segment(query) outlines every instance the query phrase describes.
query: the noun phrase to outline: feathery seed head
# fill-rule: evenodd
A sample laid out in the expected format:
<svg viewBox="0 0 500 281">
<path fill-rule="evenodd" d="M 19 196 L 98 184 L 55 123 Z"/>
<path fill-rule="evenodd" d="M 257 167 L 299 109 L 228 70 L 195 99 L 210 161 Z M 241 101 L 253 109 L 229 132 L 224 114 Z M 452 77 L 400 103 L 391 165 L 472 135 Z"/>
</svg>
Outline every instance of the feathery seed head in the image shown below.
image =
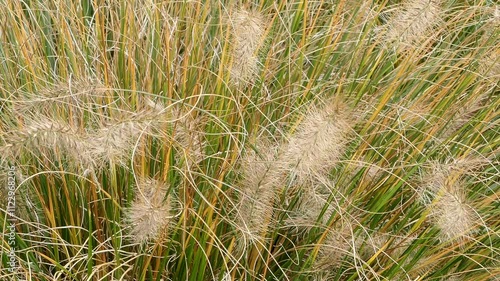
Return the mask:
<svg viewBox="0 0 500 281">
<path fill-rule="evenodd" d="M 498 32 L 498 28 L 500 28 L 500 5 L 497 5 L 493 7 L 487 7 L 485 13 L 487 18 L 486 21 L 485 25 L 482 27 L 485 29 L 486 33 L 485 35 L 488 37 L 494 35 L 493 32 Z"/>
<path fill-rule="evenodd" d="M 145 106 L 152 112 L 156 115 L 159 116 L 165 114 L 170 111 L 174 112 L 173 116 L 175 116 L 177 111 L 175 111 L 172 107 L 171 109 L 166 107 L 160 102 L 156 102 L 148 98 L 144 98 L 142 99 Z"/>
<path fill-rule="evenodd" d="M 42 89 L 35 94 L 31 94 L 23 98 L 14 101 L 14 106 L 16 111 L 24 113 L 29 113 L 33 112 L 44 113 L 52 112 L 56 110 L 59 111 L 63 108 L 72 110 L 73 115 L 77 112 L 83 113 L 84 110 L 92 110 L 92 107 L 99 103 L 97 100 L 105 95 L 107 88 L 100 82 L 93 79 L 85 78 L 87 79 L 69 79 L 56 85 L 47 87 Z"/>
<path fill-rule="evenodd" d="M 207 120 L 199 116 L 193 117 L 192 112 L 183 111 L 173 107 L 166 107 L 160 103 L 156 103 L 148 99 L 145 99 L 145 103 L 151 112 L 153 124 L 150 126 L 156 129 L 162 126 L 158 123 L 158 119 L 168 120 L 166 122 L 170 123 L 174 126 L 175 130 L 173 133 L 174 140 L 185 156 L 185 163 L 187 166 L 192 168 L 205 159 L 205 151 L 206 143 L 202 129 Z"/>
<path fill-rule="evenodd" d="M 431 30 L 442 22 L 442 10 L 440 1 L 430 0 L 418 0 L 414 1 L 406 1 L 396 10 L 386 26 L 386 35 L 385 42 L 393 46 L 400 51 L 417 47 L 420 42 L 428 38 Z"/>
<path fill-rule="evenodd" d="M 230 71 L 230 79 L 234 85 L 244 85 L 249 83 L 256 76 L 258 69 L 258 61 L 257 52 L 265 31 L 264 17 L 260 13 L 241 9 L 233 13 L 229 17 L 229 22 L 232 32 L 232 63 Z"/>
<path fill-rule="evenodd" d="M 153 128 L 158 129 L 162 127 L 160 125 L 163 120 L 156 118 L 159 116 L 154 112 L 143 111 L 130 116 L 125 116 L 125 113 L 103 124 L 95 131 L 87 135 L 85 146 L 85 151 L 83 155 L 85 159 L 91 159 L 94 165 L 99 166 L 107 162 L 112 162 L 124 166 L 128 165 L 133 152 L 137 145 L 141 144 L 140 140 L 144 137 L 154 134 Z"/>
<path fill-rule="evenodd" d="M 92 159 L 98 167 L 105 162 L 114 162 L 124 166 L 129 165 L 130 154 L 134 149 L 143 129 L 139 124 L 131 122 L 124 122 L 126 123 L 111 124 L 98 130 L 94 136 L 88 138 L 86 149 L 86 153 L 87 159 Z"/>
<path fill-rule="evenodd" d="M 432 197 L 442 191 L 450 192 L 451 194 L 455 194 L 461 190 L 460 184 L 460 180 L 463 175 L 466 175 L 483 166 L 490 164 L 488 160 L 476 158 L 467 158 L 463 159 L 450 159 L 445 162 L 447 163 L 431 162 L 428 169 L 421 176 L 419 190 L 422 199 L 424 203 L 429 203 L 433 200 L 426 195 L 430 195 Z"/>
<path fill-rule="evenodd" d="M 374 5 L 375 5 L 374 1 L 368 0 L 370 1 L 356 1 L 358 0 L 351 1 L 347 0 L 349 1 L 345 1 L 345 5 L 344 9 L 354 22 L 355 23 L 354 30 L 356 34 L 362 32 L 362 28 L 364 24 L 376 18 L 376 14 L 374 10 Z"/>
<path fill-rule="evenodd" d="M 25 181 L 25 177 L 22 172 L 22 168 L 18 167 L 13 170 L 8 166 L 0 167 L 0 212 L 6 211 L 5 215 L 12 215 L 18 217 L 24 221 L 29 221 L 38 223 L 42 223 L 44 220 L 44 213 L 36 203 L 37 193 L 31 184 Z M 12 203 L 11 198 L 15 198 L 15 205 L 13 209 Z"/>
<path fill-rule="evenodd" d="M 72 145 L 68 138 L 75 130 L 63 121 L 59 120 L 51 120 L 43 116 L 38 116 L 35 118 L 27 121 L 24 128 L 21 131 L 20 129 L 17 141 L 22 142 L 28 140 L 33 139 L 38 141 L 40 146 L 51 146 L 58 142 L 62 140 L 66 139 L 70 142 L 60 142 L 63 144 L 67 144 Z"/>
<path fill-rule="evenodd" d="M 500 48 L 498 48 L 499 43 L 500 27 L 500 4 L 485 10 L 486 21 L 482 28 L 484 31 L 483 39 L 485 46 L 490 46 L 478 59 L 478 74 L 484 78 L 485 84 L 491 87 L 497 86 L 500 79 Z M 487 42 L 491 40 L 491 43 Z"/>
<path fill-rule="evenodd" d="M 330 270 L 339 266 L 342 261 L 343 257 L 351 255 L 355 242 L 353 237 L 355 225 L 346 219 L 342 219 L 336 223 L 332 228 L 327 230 L 328 231 L 324 243 L 320 249 L 314 267 L 320 270 Z"/>
<path fill-rule="evenodd" d="M 22 151 L 37 151 L 41 149 L 50 149 L 61 153 L 77 167 L 84 166 L 100 166 L 106 162 L 114 162 L 124 166 L 129 164 L 131 153 L 142 136 L 151 135 L 156 131 L 161 130 L 159 125 L 163 120 L 156 118 L 157 114 L 148 114 L 138 113 L 131 117 L 114 119 L 100 126 L 97 130 L 89 129 L 85 131 L 74 127 L 64 121 L 39 114 L 35 114 L 25 121 L 25 125 L 21 129 L 10 132 L 7 145 L 1 148 L 2 158 L 8 158 L 12 159 L 18 157 Z"/>
<path fill-rule="evenodd" d="M 474 209 L 466 203 L 467 200 L 463 188 L 462 176 L 478 165 L 480 165 L 480 162 L 476 163 L 472 161 L 463 160 L 459 161 L 458 160 L 449 164 L 433 163 L 431 171 L 424 174 L 424 178 L 420 187 L 419 193 L 421 201 L 428 207 L 430 211 L 429 216 L 431 220 L 441 231 L 441 240 L 446 241 L 460 238 L 464 238 L 474 229 L 476 217 Z M 467 168 L 466 163 L 470 163 Z"/>
<path fill-rule="evenodd" d="M 150 239 L 158 239 L 165 232 L 173 217 L 171 213 L 173 203 L 169 196 L 165 199 L 169 187 L 165 184 L 153 179 L 145 178 L 147 179 L 140 179 L 137 186 L 136 198 L 132 203 L 130 207 L 125 210 L 126 221 L 131 227 L 130 233 L 136 242 L 144 242 Z"/>
<path fill-rule="evenodd" d="M 431 213 L 430 215 L 434 222 L 441 232 L 442 240 L 446 241 L 464 237 L 474 228 L 476 218 L 472 207 L 466 204 L 464 195 L 457 193 L 453 194 L 449 192 L 446 192 L 438 198 L 434 205 L 431 205 Z"/>
<path fill-rule="evenodd" d="M 2 153 L 2 158 L 14 159 L 20 156 L 23 151 L 37 151 L 47 149 L 65 153 L 73 159 L 78 159 L 83 147 L 81 142 L 83 137 L 78 130 L 61 120 L 50 119 L 41 115 L 36 115 L 26 120 L 24 126 L 20 129 L 8 132 L 8 143 L 0 149 Z"/>
<path fill-rule="evenodd" d="M 306 184 L 313 177 L 322 177 L 330 171 L 339 161 L 345 150 L 351 128 L 345 112 L 341 112 L 334 106 L 328 106 L 319 110 L 314 110 L 308 113 L 300 124 L 295 134 L 291 136 L 285 150 L 280 159 L 287 167 L 298 185 Z"/>
<path fill-rule="evenodd" d="M 283 178 L 279 165 L 277 165 L 275 159 L 278 148 L 264 141 L 257 146 L 257 151 L 248 149 L 243 157 L 241 166 L 242 172 L 242 179 L 239 185 L 240 187 L 241 198 L 238 205 L 236 223 L 248 241 L 243 241 L 249 244 L 265 235 L 268 229 L 272 224 L 272 216 L 276 194 L 282 184 Z"/>
<path fill-rule="evenodd" d="M 279 163 L 275 160 L 278 152 L 278 146 L 266 140 L 261 140 L 259 144 L 257 144 L 255 150 L 250 148 L 246 150 L 242 160 L 241 171 L 243 178 L 240 184 L 243 190 L 252 190 L 256 191 L 266 189 L 272 189 L 281 184 L 282 176 Z"/>
<path fill-rule="evenodd" d="M 328 222 L 332 215 L 340 211 L 341 207 L 338 198 L 330 198 L 335 191 L 330 188 L 330 185 L 334 188 L 334 183 L 323 186 L 316 186 L 312 188 L 304 188 L 296 209 L 286 221 L 286 225 L 294 231 L 294 232 L 307 234 L 307 232 L 311 230 L 317 224 L 321 227 L 327 227 Z"/>
<path fill-rule="evenodd" d="M 191 114 L 187 113 L 177 117 L 181 119 L 176 120 L 176 130 L 174 133 L 174 139 L 179 145 L 185 155 L 185 160 L 186 165 L 192 168 L 198 164 L 205 159 L 205 151 L 206 143 L 202 129 L 205 122 L 202 117 L 193 117 Z"/>
<path fill-rule="evenodd" d="M 322 212 L 324 207 L 328 204 L 327 210 L 320 220 L 324 225 L 335 210 L 329 205 L 327 196 L 311 191 L 305 193 L 302 197 L 303 200 L 295 213 L 297 214 L 287 220 L 287 226 L 294 228 L 296 232 L 300 233 L 302 231 L 306 232 L 315 226 L 315 222 L 317 221 L 320 216 Z"/>
<path fill-rule="evenodd" d="M 499 84 L 500 76 L 500 48 L 494 47 L 492 50 L 486 53 L 479 59 L 479 63 L 478 72 L 485 80 L 490 87 L 493 87 Z"/>
</svg>

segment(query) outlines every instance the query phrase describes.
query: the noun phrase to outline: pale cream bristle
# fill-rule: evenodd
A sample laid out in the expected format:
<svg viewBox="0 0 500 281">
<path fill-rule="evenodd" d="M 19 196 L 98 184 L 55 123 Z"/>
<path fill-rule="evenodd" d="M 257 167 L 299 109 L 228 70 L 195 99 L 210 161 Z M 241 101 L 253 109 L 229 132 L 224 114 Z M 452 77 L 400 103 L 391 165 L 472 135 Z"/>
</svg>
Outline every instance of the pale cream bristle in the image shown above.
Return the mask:
<svg viewBox="0 0 500 281">
<path fill-rule="evenodd" d="M 202 128 L 204 121 L 201 117 L 194 118 L 191 114 L 187 113 L 179 117 L 181 118 L 176 122 L 176 130 L 174 133 L 174 139 L 183 151 L 182 151 L 185 157 L 185 164 L 192 169 L 205 159 L 205 148 L 206 144 Z"/>
<path fill-rule="evenodd" d="M 100 128 L 93 136 L 91 135 L 87 138 L 85 154 L 83 156 L 87 159 L 91 160 L 96 166 L 100 166 L 104 163 L 112 162 L 113 163 L 125 166 L 130 165 L 129 160 L 133 151 L 140 142 L 142 135 L 148 135 L 143 131 L 147 129 L 142 122 L 124 122 L 122 123 L 109 124 Z"/>
<path fill-rule="evenodd" d="M 175 215 L 172 213 L 173 209 L 173 203 L 170 196 L 167 197 L 168 185 L 153 179 L 145 178 L 139 180 L 137 187 L 136 198 L 132 203 L 130 207 L 125 210 L 126 221 L 130 227 L 130 233 L 134 240 L 139 243 L 147 241 L 151 239 L 157 239 L 164 236 L 163 232 L 166 232 Z"/>
<path fill-rule="evenodd" d="M 500 17 L 500 5 L 494 5 L 496 6 L 483 9 L 483 13 L 486 18 L 486 22 L 481 28 L 484 32 L 482 40 L 487 47 L 479 58 L 478 61 L 478 73 L 482 79 L 485 86 L 491 88 L 498 86 L 500 79 L 500 48 L 498 47 L 499 43 Z"/>
<path fill-rule="evenodd" d="M 430 206 L 431 210 L 430 215 L 433 221 L 440 230 L 441 232 L 441 240 L 446 241 L 458 238 L 466 237 L 474 228 L 476 224 L 475 219 L 476 221 L 475 213 L 472 208 L 466 203 L 465 196 L 456 192 L 454 194 L 446 191 L 443 195 L 439 196 L 435 203 Z"/>
<path fill-rule="evenodd" d="M 443 21 L 442 18 L 443 10 L 441 6 L 441 1 L 435 0 L 418 0 L 416 1 L 406 1 L 399 7 L 395 9 L 391 18 L 385 27 L 385 41 L 389 46 L 393 47 L 399 51 L 410 49 L 417 48 L 422 41 L 427 40 L 432 33 L 436 26 L 440 25 Z"/>
<path fill-rule="evenodd" d="M 20 129 L 14 130 L 8 133 L 8 143 L 0 148 L 1 158 L 12 160 L 20 156 L 22 152 L 30 152 L 48 149 L 53 151 L 65 153 L 74 160 L 78 159 L 83 149 L 82 142 L 84 138 L 84 134 L 80 133 L 78 129 L 71 126 L 63 120 L 54 120 L 42 115 L 36 115 L 26 119 L 24 124 Z"/>
<path fill-rule="evenodd" d="M 440 231 L 440 240 L 447 241 L 457 239 L 466 239 L 473 231 L 477 225 L 477 215 L 472 206 L 467 201 L 464 191 L 462 177 L 476 166 L 481 165 L 481 162 L 475 162 L 471 160 L 464 160 L 460 161 L 452 161 L 446 164 L 438 163 L 433 163 L 430 168 L 422 177 L 422 184 L 418 189 L 421 201 L 426 205 L 429 210 L 429 217 L 431 221 Z"/>
<path fill-rule="evenodd" d="M 353 255 L 353 249 L 357 246 L 354 237 L 354 231 L 355 225 L 347 219 L 342 218 L 331 227 L 331 228 L 327 230 L 327 236 L 320 248 L 313 268 L 322 271 L 328 271 L 340 266 L 344 257 Z"/>
<path fill-rule="evenodd" d="M 283 184 L 283 175 L 275 160 L 277 148 L 264 140 L 261 144 L 257 145 L 257 151 L 248 149 L 243 158 L 241 167 L 242 171 L 242 179 L 239 185 L 241 195 L 237 210 L 238 210 L 236 221 L 237 226 L 243 234 L 245 239 L 241 241 L 244 245 L 239 245 L 242 247 L 251 244 L 265 235 L 272 224 L 273 220 L 273 212 L 275 200 L 278 191 Z"/>
<path fill-rule="evenodd" d="M 303 188 L 298 205 L 293 212 L 290 213 L 290 217 L 286 221 L 286 226 L 294 232 L 298 234 L 307 234 L 314 226 L 326 227 L 329 220 L 333 214 L 341 210 L 340 201 L 342 195 L 338 194 L 340 191 L 336 190 L 336 184 L 325 179 L 318 186 Z"/>
<path fill-rule="evenodd" d="M 229 16 L 229 24 L 231 28 L 232 42 L 232 50 L 231 55 L 232 63 L 230 67 L 230 81 L 236 85 L 246 85 L 252 82 L 258 71 L 258 57 L 257 53 L 265 31 L 264 18 L 261 14 L 257 12 L 241 9 L 236 11 Z"/>
<path fill-rule="evenodd" d="M 359 35 L 362 31 L 363 25 L 372 20 L 376 19 L 376 13 L 374 10 L 375 3 L 371 0 L 365 1 L 349 0 L 345 2 L 344 9 L 347 14 L 355 24 L 353 27 L 352 33 L 354 31 L 355 35 Z"/>
<path fill-rule="evenodd" d="M 492 88 L 498 85 L 500 80 L 500 48 L 496 47 L 492 47 L 494 48 L 487 52 L 478 60 L 479 64 L 478 72 L 480 76 L 488 87 Z"/>
<path fill-rule="evenodd" d="M 316 109 L 306 114 L 296 131 L 290 138 L 288 143 L 284 151 L 280 157 L 280 162 L 286 163 L 289 172 L 297 185 L 303 185 L 308 183 L 313 178 L 318 177 L 322 178 L 332 170 L 339 162 L 345 150 L 348 140 L 348 136 L 351 131 L 351 127 L 346 116 L 348 113 L 336 105 L 330 105 L 318 110 Z"/>
<path fill-rule="evenodd" d="M 124 166 L 129 166 L 131 157 L 134 151 L 140 153 L 143 146 L 143 140 L 149 136 L 153 136 L 157 134 L 164 135 L 165 131 L 163 124 L 172 121 L 159 112 L 146 110 L 135 113 L 124 112 L 117 115 L 106 122 L 104 122 L 95 130 L 88 132 L 84 144 L 85 150 L 82 155 L 83 159 L 89 159 L 91 166 L 101 166 L 105 163 L 113 163 Z"/>
<path fill-rule="evenodd" d="M 63 81 L 57 84 L 45 87 L 34 93 L 13 101 L 14 107 L 16 111 L 26 114 L 35 112 L 44 114 L 59 111 L 63 108 L 72 112 L 73 115 L 77 114 L 81 115 L 86 111 L 91 111 L 94 106 L 103 102 L 102 98 L 105 97 L 107 89 L 102 83 L 94 79 L 88 78 L 70 78 L 66 81 Z"/>
<path fill-rule="evenodd" d="M 152 121 L 151 128 L 158 128 L 162 126 L 159 124 L 158 119 L 164 119 L 163 123 L 170 123 L 175 129 L 173 133 L 173 139 L 180 150 L 186 166 L 192 169 L 206 158 L 205 152 L 206 142 L 204 139 L 203 126 L 205 123 L 205 119 L 199 116 L 193 117 L 193 112 L 185 111 L 172 106 L 166 108 L 161 102 L 154 102 L 149 99 L 145 99 L 145 104 L 149 109 L 154 118 L 151 118 Z"/>
</svg>

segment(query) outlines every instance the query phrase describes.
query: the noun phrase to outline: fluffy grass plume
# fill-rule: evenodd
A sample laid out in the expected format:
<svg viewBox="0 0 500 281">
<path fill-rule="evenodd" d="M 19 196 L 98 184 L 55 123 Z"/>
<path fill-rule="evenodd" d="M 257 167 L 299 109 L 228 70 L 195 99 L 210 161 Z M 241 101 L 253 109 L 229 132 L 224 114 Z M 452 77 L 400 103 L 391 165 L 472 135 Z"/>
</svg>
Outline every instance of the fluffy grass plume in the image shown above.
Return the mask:
<svg viewBox="0 0 500 281">
<path fill-rule="evenodd" d="M 48 114 L 63 110 L 69 114 L 73 115 L 73 119 L 82 118 L 83 113 L 91 111 L 97 106 L 106 104 L 106 87 L 100 82 L 94 79 L 88 78 L 84 78 L 76 79 L 71 77 L 66 81 L 42 88 L 35 94 L 31 93 L 27 93 L 14 102 L 15 110 L 27 115 L 34 112 L 38 112 L 42 114 Z"/>
<path fill-rule="evenodd" d="M 436 29 L 433 28 L 443 23 L 442 22 L 443 12 L 441 0 L 419 0 L 415 1 L 405 1 L 393 10 L 386 27 L 385 41 L 392 47 L 401 51 L 407 49 L 411 49 L 418 48 L 420 44 L 429 38 Z"/>
<path fill-rule="evenodd" d="M 431 208 L 431 216 L 434 222 L 441 231 L 444 240 L 448 240 L 463 237 L 468 235 L 476 224 L 475 212 L 473 210 L 467 203 L 464 195 L 457 192 L 453 193 L 446 192 L 440 196 Z"/>
<path fill-rule="evenodd" d="M 356 226 L 349 219 L 341 218 L 325 231 L 324 239 L 319 249 L 318 256 L 315 261 L 314 268 L 324 275 L 330 275 L 329 272 L 341 266 L 343 259 L 355 255 L 355 238 L 354 233 Z"/>
<path fill-rule="evenodd" d="M 130 228 L 130 234 L 133 240 L 139 243 L 145 242 L 152 239 L 154 240 L 163 237 L 168 229 L 169 224 L 171 224 L 175 215 L 173 212 L 173 201 L 170 195 L 167 196 L 168 186 L 156 180 L 147 178 L 140 178 L 136 188 L 136 197 L 130 206 L 125 211 L 125 215 L 127 219 L 127 224 Z"/>
<path fill-rule="evenodd" d="M 323 178 L 340 160 L 344 152 L 347 143 L 352 124 L 349 119 L 349 113 L 343 105 L 339 104 L 331 104 L 320 108 L 316 108 L 305 114 L 293 135 L 289 139 L 280 157 L 280 161 L 286 164 L 290 174 L 295 180 L 297 185 L 303 185 L 316 177 Z"/>
<path fill-rule="evenodd" d="M 63 120 L 51 119 L 42 115 L 35 115 L 27 118 L 21 128 L 6 132 L 6 142 L 0 150 L 2 153 L 1 157 L 3 161 L 13 161 L 25 152 L 32 153 L 35 155 L 41 155 L 41 160 L 46 161 L 50 161 L 54 160 L 46 156 L 55 155 L 60 158 L 66 156 L 73 161 L 77 161 L 84 149 L 82 142 L 85 138 L 85 134 L 81 132 L 78 128 L 69 124 Z"/>
<path fill-rule="evenodd" d="M 85 150 L 83 157 L 91 161 L 92 165 L 101 166 L 105 163 L 112 163 L 124 166 L 128 166 L 133 152 L 141 147 L 141 140 L 152 134 L 152 120 L 144 117 L 140 113 L 138 119 L 128 116 L 123 119 L 117 118 L 108 122 L 103 123 L 98 129 L 92 132 L 87 136 L 85 144 Z"/>
<path fill-rule="evenodd" d="M 283 171 L 276 159 L 277 151 L 277 147 L 269 141 L 262 141 L 253 149 L 249 147 L 242 158 L 241 169 L 242 179 L 239 184 L 239 189 L 241 193 L 236 215 L 236 222 L 238 229 L 243 235 L 243 240 L 240 241 L 242 247 L 245 245 L 250 245 L 262 239 L 273 225 L 274 220 L 273 215 L 276 201 L 280 190 L 284 183 L 284 176 Z"/>
<path fill-rule="evenodd" d="M 468 167 L 463 166 L 468 162 L 458 162 L 447 164 L 434 163 L 429 170 L 423 177 L 423 183 L 420 189 L 422 201 L 426 204 L 429 209 L 429 216 L 433 223 L 440 229 L 441 235 L 441 240 L 447 241 L 459 238 L 467 238 L 469 235 L 478 225 L 477 211 L 467 202 L 467 198 L 463 180 L 464 172 L 470 171 L 475 163 L 469 160 Z"/>
<path fill-rule="evenodd" d="M 265 18 L 258 12 L 245 9 L 238 9 L 229 15 L 228 23 L 230 27 L 232 39 L 231 44 L 232 51 L 231 56 L 232 63 L 230 67 L 230 81 L 236 85 L 247 85 L 252 83 L 258 73 L 259 65 L 258 54 L 259 46 L 263 43 L 262 40 L 265 30 Z"/>
</svg>

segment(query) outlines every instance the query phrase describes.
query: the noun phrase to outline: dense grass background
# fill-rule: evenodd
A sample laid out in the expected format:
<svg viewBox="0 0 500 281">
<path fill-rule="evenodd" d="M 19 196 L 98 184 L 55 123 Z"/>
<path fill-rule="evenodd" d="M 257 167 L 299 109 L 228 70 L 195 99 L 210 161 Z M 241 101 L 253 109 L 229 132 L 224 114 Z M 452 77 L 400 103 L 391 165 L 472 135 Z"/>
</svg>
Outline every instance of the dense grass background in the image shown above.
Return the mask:
<svg viewBox="0 0 500 281">
<path fill-rule="evenodd" d="M 22 1 L 0 0 L 0 147 L 1 172 L 0 222 L 2 226 L 0 280 L 237 280 L 500 280 L 500 235 L 498 98 L 500 7 L 492 1 L 246 1 L 66 0 Z M 16 183 L 15 231 L 9 228 L 11 216 L 7 213 L 9 167 L 14 167 Z M 16 273 L 11 272 L 8 253 L 15 247 Z M 11 232 L 15 233 L 15 245 L 9 244 Z"/>
</svg>

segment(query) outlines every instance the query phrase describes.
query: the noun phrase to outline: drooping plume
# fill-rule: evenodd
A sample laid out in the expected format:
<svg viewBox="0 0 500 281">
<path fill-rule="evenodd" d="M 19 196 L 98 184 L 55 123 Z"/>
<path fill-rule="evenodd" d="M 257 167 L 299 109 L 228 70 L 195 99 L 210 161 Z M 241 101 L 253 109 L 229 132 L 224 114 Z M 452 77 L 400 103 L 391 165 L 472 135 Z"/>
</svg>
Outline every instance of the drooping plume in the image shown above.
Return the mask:
<svg viewBox="0 0 500 281">
<path fill-rule="evenodd" d="M 341 208 L 340 204 L 343 196 L 339 194 L 340 190 L 333 190 L 337 188 L 334 183 L 325 179 L 324 182 L 315 186 L 311 186 L 303 189 L 294 211 L 290 213 L 290 217 L 286 220 L 286 226 L 294 232 L 307 234 L 314 226 L 326 227 L 328 221 L 334 213 L 338 212 Z"/>
<path fill-rule="evenodd" d="M 183 156 L 186 167 L 193 168 L 206 158 L 205 152 L 206 142 L 204 137 L 203 128 L 206 121 L 203 117 L 197 116 L 193 116 L 193 112 L 177 109 L 179 108 L 173 106 L 167 107 L 160 103 L 156 103 L 146 98 L 145 103 L 151 111 L 153 115 L 157 115 L 159 119 L 163 119 L 165 123 L 169 123 L 174 128 L 173 135 L 173 140 Z M 153 127 L 157 127 L 155 123 Z"/>
<path fill-rule="evenodd" d="M 26 94 L 18 99 L 13 100 L 14 109 L 18 112 L 25 114 L 49 114 L 54 113 L 58 116 L 62 111 L 76 119 L 82 119 L 84 112 L 92 112 L 96 106 L 103 105 L 107 89 L 101 82 L 90 78 L 83 78 L 75 79 L 69 78 L 68 80 L 41 89 L 35 93 L 31 94 Z"/>
<path fill-rule="evenodd" d="M 18 129 L 13 130 L 7 133 L 7 143 L 0 148 L 1 158 L 13 160 L 20 156 L 22 152 L 33 152 L 50 150 L 56 152 L 60 155 L 64 154 L 71 159 L 75 160 L 79 158 L 79 154 L 84 150 L 84 146 L 82 145 L 82 141 L 86 136 L 77 129 L 66 122 L 62 120 L 50 119 L 48 117 L 40 115 L 35 115 L 26 119 L 24 124 Z"/>
<path fill-rule="evenodd" d="M 96 130 L 88 134 L 85 144 L 85 152 L 82 156 L 91 161 L 93 166 L 100 166 L 105 163 L 110 162 L 124 166 L 128 165 L 134 150 L 141 144 L 141 140 L 146 136 L 152 134 L 153 125 L 159 122 L 150 119 L 153 116 L 148 116 L 141 113 L 138 113 L 131 116 L 120 118 L 114 118 L 104 123 Z"/>
<path fill-rule="evenodd" d="M 499 46 L 500 42 L 500 4 L 485 10 L 485 15 L 486 19 L 484 25 L 480 28 L 484 31 L 482 40 L 486 48 L 480 52 L 481 54 L 478 60 L 478 73 L 483 80 L 483 83 L 486 87 L 491 88 L 498 86 L 500 79 L 500 50 Z"/>
<path fill-rule="evenodd" d="M 317 258 L 313 267 L 321 272 L 327 272 L 341 265 L 343 259 L 347 256 L 352 256 L 356 246 L 355 243 L 354 232 L 356 227 L 355 223 L 346 217 L 342 217 L 328 229 L 326 230 L 324 239 L 320 246 Z"/>
</svg>

